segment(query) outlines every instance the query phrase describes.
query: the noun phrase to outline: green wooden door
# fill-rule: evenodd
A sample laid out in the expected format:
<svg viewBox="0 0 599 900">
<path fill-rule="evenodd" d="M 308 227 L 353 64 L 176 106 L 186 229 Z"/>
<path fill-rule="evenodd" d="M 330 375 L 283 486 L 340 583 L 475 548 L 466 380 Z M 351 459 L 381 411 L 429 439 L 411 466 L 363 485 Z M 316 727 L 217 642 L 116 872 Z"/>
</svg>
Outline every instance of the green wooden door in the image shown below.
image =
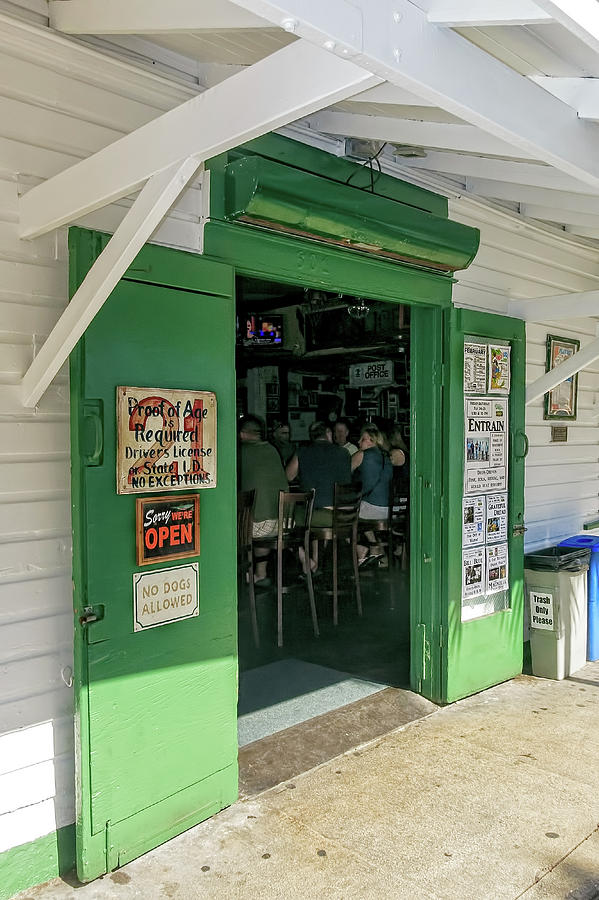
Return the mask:
<svg viewBox="0 0 599 900">
<path fill-rule="evenodd" d="M 237 745 L 236 722 L 237 680 L 235 526 L 235 390 L 233 272 L 231 267 L 175 251 L 146 246 L 90 326 L 71 358 L 77 785 L 77 862 L 79 879 L 87 881 L 126 862 L 230 804 L 237 798 Z M 115 457 L 115 390 L 118 385 L 215 391 L 218 407 L 218 487 L 200 491 L 201 543 L 199 561 L 199 616 L 134 633 L 133 574 L 138 571 L 135 552 L 135 496 L 116 494 Z M 105 241 L 101 236 L 75 230 L 70 237 L 72 287 L 81 280 Z M 87 625 L 79 622 L 85 608 L 98 618 Z M 181 560 L 145 567 L 143 571 L 181 564 Z"/>
<path fill-rule="evenodd" d="M 521 320 L 453 308 L 447 315 L 446 347 L 448 355 L 445 442 L 446 451 L 444 455 L 447 528 L 444 536 L 448 603 L 446 621 L 443 625 L 443 669 L 442 700 L 450 702 L 506 680 L 521 672 L 523 644 L 523 562 L 524 462 L 527 446 L 524 430 L 525 372 L 525 327 Z M 500 484 L 501 473 L 480 476 L 490 484 L 497 478 L 496 486 L 488 490 L 471 491 L 477 477 L 477 466 L 485 470 L 485 454 L 493 455 L 494 445 L 485 431 L 475 432 L 482 424 L 470 423 L 473 445 L 469 451 L 472 462 L 468 464 L 466 421 L 471 422 L 464 403 L 471 399 L 484 401 L 490 397 L 490 412 L 496 419 L 490 426 L 499 428 L 500 419 L 507 416 L 505 452 L 507 467 L 505 491 Z M 488 380 L 485 391 L 464 391 L 464 342 L 482 348 L 496 346 L 510 348 L 510 394 L 494 392 Z M 465 536 L 463 497 L 469 499 L 466 508 L 470 510 L 473 498 L 484 497 L 486 506 L 482 542 L 468 545 L 473 549 L 484 548 L 482 576 L 488 589 L 476 594 L 477 566 L 470 566 L 472 555 L 464 559 L 465 543 L 474 538 Z M 500 591 L 503 561 L 507 552 L 507 590 Z M 501 522 L 501 494 L 507 496 L 507 518 Z M 470 467 L 469 491 L 465 485 L 464 464 Z M 474 583 L 465 588 L 463 580 L 472 578 Z M 468 411 L 477 415 L 477 407 L 468 407 Z M 472 590 L 474 596 L 463 596 Z"/>
</svg>

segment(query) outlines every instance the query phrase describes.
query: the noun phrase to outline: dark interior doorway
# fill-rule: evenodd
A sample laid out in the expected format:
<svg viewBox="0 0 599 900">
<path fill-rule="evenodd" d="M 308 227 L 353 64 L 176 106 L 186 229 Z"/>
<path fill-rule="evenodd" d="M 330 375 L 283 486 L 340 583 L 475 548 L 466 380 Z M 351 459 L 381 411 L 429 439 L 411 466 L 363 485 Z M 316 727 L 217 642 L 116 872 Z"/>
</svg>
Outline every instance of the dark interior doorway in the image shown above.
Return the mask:
<svg viewBox="0 0 599 900">
<path fill-rule="evenodd" d="M 331 560 L 326 547 L 320 550 L 318 571 L 314 584 L 320 636 L 314 636 L 306 586 L 299 560 L 290 556 L 285 561 L 284 646 L 277 646 L 276 572 L 272 553 L 267 563 L 266 582 L 257 586 L 256 601 L 259 647 L 254 638 L 247 587 L 241 578 L 239 598 L 239 735 L 241 754 L 257 772 L 261 769 L 259 745 L 276 738 L 278 750 L 287 742 L 283 755 L 304 754 L 303 745 L 310 744 L 310 764 L 335 755 L 346 747 L 339 734 L 356 743 L 397 726 L 403 718 L 395 691 L 409 688 L 410 646 L 409 534 L 394 546 L 384 533 L 373 535 L 380 557 L 359 567 L 362 615 L 358 615 L 349 553 L 340 553 L 338 625 L 333 624 L 331 604 Z M 404 521 L 409 521 L 410 362 L 410 307 L 243 277 L 237 278 L 237 416 L 253 414 L 264 420 L 264 438 L 274 443 L 279 425 L 289 426 L 291 448 L 279 443 L 283 464 L 291 451 L 309 443 L 310 424 L 318 420 L 334 425 L 340 418 L 348 424 L 350 444 L 358 445 L 362 425 L 375 423 L 387 438 L 401 436 L 406 446 L 406 462 L 402 469 Z M 300 759 L 291 763 L 290 772 L 304 770 Z M 315 759 L 313 753 L 315 743 L 321 745 Z M 360 543 L 366 544 L 363 527 Z M 400 467 L 394 468 L 396 482 Z"/>
</svg>

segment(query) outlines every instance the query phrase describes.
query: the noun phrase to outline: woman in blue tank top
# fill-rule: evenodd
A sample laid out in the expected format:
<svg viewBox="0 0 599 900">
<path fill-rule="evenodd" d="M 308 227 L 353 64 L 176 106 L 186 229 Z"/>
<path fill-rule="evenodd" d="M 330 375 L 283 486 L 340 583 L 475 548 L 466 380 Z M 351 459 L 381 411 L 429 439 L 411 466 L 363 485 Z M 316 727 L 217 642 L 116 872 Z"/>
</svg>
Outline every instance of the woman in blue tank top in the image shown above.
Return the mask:
<svg viewBox="0 0 599 900">
<path fill-rule="evenodd" d="M 383 432 L 375 424 L 369 424 L 362 427 L 358 452 L 352 456 L 351 465 L 354 477 L 362 483 L 362 499 L 360 507 L 360 520 L 388 520 L 390 486 L 393 476 L 393 467 L 387 451 L 387 441 Z M 370 545 L 370 552 L 367 546 L 358 545 L 359 564 L 363 564 L 368 560 L 383 557 L 382 547 L 376 543 L 374 533 L 366 530 L 366 537 Z"/>
</svg>

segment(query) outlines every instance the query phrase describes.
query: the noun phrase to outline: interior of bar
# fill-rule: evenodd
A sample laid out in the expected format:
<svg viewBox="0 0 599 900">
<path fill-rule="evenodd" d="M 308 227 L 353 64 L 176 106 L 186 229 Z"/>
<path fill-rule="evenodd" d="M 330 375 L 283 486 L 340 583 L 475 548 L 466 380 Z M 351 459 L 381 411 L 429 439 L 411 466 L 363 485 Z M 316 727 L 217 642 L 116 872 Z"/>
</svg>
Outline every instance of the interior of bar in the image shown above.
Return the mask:
<svg viewBox="0 0 599 900">
<path fill-rule="evenodd" d="M 405 305 L 238 276 L 236 361 L 238 426 L 239 746 L 252 748 L 273 735 L 290 733 L 306 722 L 321 723 L 320 736 L 343 727 L 342 720 L 329 720 L 334 710 L 363 715 L 370 697 L 380 702 L 385 689 L 409 687 L 410 607 L 409 578 L 410 534 L 410 309 Z"/>
</svg>

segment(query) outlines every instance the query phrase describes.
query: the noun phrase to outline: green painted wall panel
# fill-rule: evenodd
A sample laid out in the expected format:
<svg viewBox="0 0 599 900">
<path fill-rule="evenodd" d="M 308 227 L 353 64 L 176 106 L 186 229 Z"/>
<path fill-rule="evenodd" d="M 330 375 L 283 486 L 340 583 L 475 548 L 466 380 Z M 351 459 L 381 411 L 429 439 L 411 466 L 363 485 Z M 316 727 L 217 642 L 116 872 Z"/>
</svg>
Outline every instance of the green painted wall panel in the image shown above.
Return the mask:
<svg viewBox="0 0 599 900">
<path fill-rule="evenodd" d="M 0 854 L 0 900 L 9 900 L 17 893 L 33 886 L 50 880 L 60 875 L 66 875 L 75 868 L 75 825 L 69 825 L 29 843 L 15 847 Z"/>
</svg>

